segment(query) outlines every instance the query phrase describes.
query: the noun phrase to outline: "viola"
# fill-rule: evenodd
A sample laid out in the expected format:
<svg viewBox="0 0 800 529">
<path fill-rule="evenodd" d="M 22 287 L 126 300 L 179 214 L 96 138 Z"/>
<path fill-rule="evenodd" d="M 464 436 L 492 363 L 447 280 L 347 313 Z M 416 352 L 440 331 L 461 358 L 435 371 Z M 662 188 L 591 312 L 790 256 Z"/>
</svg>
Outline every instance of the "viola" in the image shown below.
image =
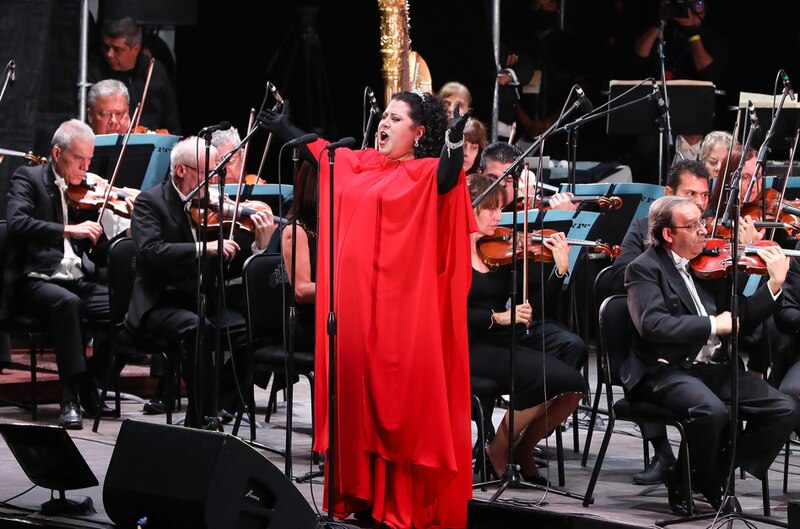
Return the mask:
<svg viewBox="0 0 800 529">
<path fill-rule="evenodd" d="M 269 205 L 263 202 L 252 200 L 247 200 L 240 202 L 236 216 L 236 226 L 251 232 L 255 231 L 255 226 L 252 220 L 252 215 L 263 211 L 271 214 L 272 211 Z M 230 228 L 236 209 L 234 201 L 226 198 L 223 205 L 223 213 L 221 218 L 219 214 L 219 204 L 212 201 L 209 208 L 207 227 L 212 230 L 219 229 L 220 225 Z M 203 226 L 204 209 L 196 200 L 190 208 L 190 215 L 194 224 L 198 226 Z"/>
<path fill-rule="evenodd" d="M 690 261 L 690 267 L 694 276 L 703 279 L 715 279 L 727 276 L 732 271 L 733 263 L 732 245 L 728 240 L 716 239 L 707 239 L 705 251 Z M 746 273 L 763 275 L 768 273 L 765 263 L 761 257 L 757 255 L 757 250 L 771 246 L 780 246 L 776 242 L 769 240 L 763 240 L 741 247 L 737 259 L 737 269 Z M 792 257 L 800 257 L 800 251 L 794 250 L 783 250 L 785 255 Z"/>
<path fill-rule="evenodd" d="M 86 178 L 79 184 L 69 184 L 66 193 L 67 201 L 75 209 L 97 209 L 101 208 L 108 194 L 107 210 L 116 215 L 126 218 L 131 218 L 126 199 L 134 199 L 141 191 L 125 187 L 121 188 L 108 185 L 108 181 L 92 173 L 87 173 Z"/>
<path fill-rule="evenodd" d="M 516 249 L 512 251 L 512 229 L 505 227 L 498 227 L 494 235 L 481 238 L 477 242 L 477 251 L 483 262 L 492 267 L 510 263 L 515 259 L 523 258 L 522 244 L 518 243 Z M 556 230 L 547 229 L 534 231 L 527 234 L 527 253 L 524 257 L 528 259 L 533 259 L 538 262 L 554 262 L 552 251 L 543 244 L 544 240 L 556 233 Z M 600 241 L 591 241 L 567 238 L 566 242 L 571 245 L 589 247 L 599 256 L 606 256 L 612 259 L 620 255 L 621 249 L 618 245 L 610 246 Z"/>
</svg>

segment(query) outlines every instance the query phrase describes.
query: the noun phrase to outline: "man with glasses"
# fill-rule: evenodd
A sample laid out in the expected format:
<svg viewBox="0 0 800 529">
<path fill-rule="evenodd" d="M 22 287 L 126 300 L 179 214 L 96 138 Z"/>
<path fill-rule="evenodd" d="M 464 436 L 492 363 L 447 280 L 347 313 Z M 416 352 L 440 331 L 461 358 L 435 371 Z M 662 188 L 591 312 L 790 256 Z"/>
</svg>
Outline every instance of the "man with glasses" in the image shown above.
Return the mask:
<svg viewBox="0 0 800 529">
<path fill-rule="evenodd" d="M 181 367 L 189 396 L 186 425 L 198 427 L 216 427 L 214 421 L 219 410 L 211 408 L 213 400 L 208 392 L 212 379 L 212 351 L 215 338 L 212 322 L 216 309 L 216 297 L 210 292 L 205 323 L 198 318 L 197 274 L 198 260 L 201 256 L 201 245 L 196 229 L 192 224 L 190 212 L 193 197 L 202 197 L 204 190 L 194 191 L 203 180 L 206 157 L 204 142 L 196 137 L 189 137 L 175 144 L 170 156 L 172 178 L 139 194 L 133 210 L 131 230 L 137 253 L 136 277 L 125 324 L 134 332 L 144 332 L 165 340 L 181 353 Z M 239 244 L 226 238 L 221 243 L 212 235 L 206 244 L 206 256 L 213 260 L 221 254 L 230 262 L 240 250 Z M 251 217 L 256 228 L 268 240 L 275 228 L 274 222 L 266 213 L 260 212 Z M 223 325 L 227 328 L 243 326 L 244 321 L 241 315 L 231 310 L 225 310 Z M 195 350 L 200 326 L 206 330 L 202 337 L 207 346 L 201 351 Z M 217 159 L 217 149 L 211 146 L 208 166 L 213 168 Z"/>
<path fill-rule="evenodd" d="M 95 134 L 125 134 L 130 126 L 129 103 L 129 96 L 127 88 L 122 82 L 112 79 L 107 79 L 95 83 L 88 92 L 87 105 L 87 121 Z"/>
<path fill-rule="evenodd" d="M 88 70 L 88 80 L 93 83 L 106 79 L 115 79 L 126 85 L 130 97 L 130 106 L 135 108 L 143 98 L 143 93 L 148 74 L 150 58 L 142 53 L 142 28 L 131 18 L 125 17 L 120 19 L 106 21 L 102 31 L 102 57 L 93 57 Z M 165 67 L 160 62 L 155 62 L 149 83 L 148 92 L 141 113 L 139 124 L 149 129 L 166 129 L 172 134 L 180 134 L 180 128 L 176 99 L 172 85 Z"/>
<path fill-rule="evenodd" d="M 729 427 L 729 405 L 731 401 L 731 367 L 727 345 L 732 331 L 731 286 L 728 278 L 694 280 L 689 263 L 705 249 L 707 232 L 704 226 L 702 213 L 689 197 L 664 196 L 650 206 L 648 228 L 649 248 L 627 266 L 625 277 L 629 309 L 635 329 L 630 355 L 620 368 L 620 375 L 627 392 L 635 398 L 651 402 L 681 417 L 688 443 L 693 488 L 702 494 L 715 511 L 721 508 L 732 457 L 735 464 L 759 479 L 764 479 L 770 465 L 794 428 L 796 412 L 792 399 L 771 386 L 761 378 L 752 376 L 742 369 L 737 370 L 739 415 L 747 424 L 738 436 L 735 455 L 729 452 Z M 789 266 L 788 259 L 778 246 L 758 250 L 758 255 L 765 263 L 770 278 L 753 295 L 742 299 L 737 320 L 742 332 L 748 332 L 780 308 L 783 301 L 782 288 Z M 680 460 L 665 473 L 670 507 L 675 514 L 688 515 L 694 513 L 694 504 L 685 500 Z M 724 504 L 728 510 L 742 509 L 734 497 Z"/>
</svg>

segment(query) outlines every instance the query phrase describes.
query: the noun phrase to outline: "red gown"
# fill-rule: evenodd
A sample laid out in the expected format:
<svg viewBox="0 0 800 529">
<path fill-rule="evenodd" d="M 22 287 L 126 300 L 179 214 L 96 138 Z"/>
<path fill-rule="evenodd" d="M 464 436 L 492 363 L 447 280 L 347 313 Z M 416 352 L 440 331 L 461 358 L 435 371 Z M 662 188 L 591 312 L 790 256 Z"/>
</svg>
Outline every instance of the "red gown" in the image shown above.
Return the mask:
<svg viewBox="0 0 800 529">
<path fill-rule="evenodd" d="M 469 235 L 476 225 L 462 171 L 455 187 L 441 196 L 437 194 L 437 157 L 393 162 L 373 149 L 359 150 L 338 149 L 334 160 L 334 308 L 338 327 L 335 350 L 337 372 L 334 477 L 333 491 L 326 475 L 325 504 L 334 492 L 334 515 L 343 518 L 354 512 L 370 509 L 374 518 L 400 528 L 465 528 L 468 503 L 472 493 L 470 402 L 466 302 L 471 279 Z M 319 155 L 327 142 L 320 140 L 308 146 L 320 161 L 319 228 L 316 314 L 315 451 L 328 450 L 328 389 L 329 241 L 329 163 L 327 154 Z"/>
</svg>

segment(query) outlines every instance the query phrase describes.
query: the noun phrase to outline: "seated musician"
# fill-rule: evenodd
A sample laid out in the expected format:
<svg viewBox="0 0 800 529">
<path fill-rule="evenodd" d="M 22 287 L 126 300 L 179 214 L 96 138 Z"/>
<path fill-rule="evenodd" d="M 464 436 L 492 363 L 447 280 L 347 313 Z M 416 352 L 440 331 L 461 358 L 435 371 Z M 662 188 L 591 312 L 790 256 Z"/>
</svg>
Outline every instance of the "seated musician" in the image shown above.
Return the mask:
<svg viewBox="0 0 800 529">
<path fill-rule="evenodd" d="M 205 344 L 214 344 L 213 316 L 216 312 L 216 298 L 210 291 L 206 322 L 200 322 L 198 317 L 197 282 L 197 267 L 202 248 L 185 204 L 191 204 L 190 195 L 202 180 L 205 163 L 205 147 L 197 137 L 189 137 L 177 143 L 170 154 L 171 178 L 162 184 L 149 189 L 138 195 L 132 217 L 132 237 L 136 247 L 138 263 L 133 292 L 125 322 L 133 331 L 148 333 L 164 339 L 182 352 L 181 367 L 189 395 L 187 425 L 214 427 L 213 420 L 219 410 L 211 409 L 214 399 L 208 393 L 212 368 L 210 347 L 201 354 L 195 350 L 195 340 L 200 323 L 207 332 L 202 337 Z M 212 260 L 221 253 L 228 262 L 241 250 L 237 243 L 226 238 L 221 243 L 212 237 L 207 241 L 206 254 Z M 263 211 L 252 216 L 257 233 L 256 240 L 268 240 L 275 228 L 272 217 Z M 226 308 L 223 317 L 226 328 L 243 323 L 243 317 L 232 310 Z M 217 160 L 216 148 L 210 150 L 212 162 Z M 196 193 L 202 197 L 202 188 Z"/>
<path fill-rule="evenodd" d="M 480 168 L 481 172 L 499 177 L 523 152 L 518 146 L 501 142 L 493 142 L 487 146 L 481 155 Z M 523 203 L 522 197 L 532 197 L 537 191 L 535 185 L 535 177 L 531 171 L 525 171 L 520 164 L 511 174 L 507 175 L 508 180 L 505 186 L 507 194 L 506 210 L 510 212 L 516 203 L 518 210 Z M 552 209 L 573 210 L 578 209 L 570 200 L 572 193 L 556 193 L 548 198 L 548 207 Z M 511 180 L 512 175 L 518 181 L 517 200 L 513 198 L 513 186 Z"/>
<path fill-rule="evenodd" d="M 62 123 L 53 135 L 51 153 L 48 163 L 36 166 L 21 166 L 11 177 L 7 213 L 10 249 L 9 268 L 6 273 L 3 306 L 6 311 L 16 307 L 47 322 L 52 335 L 61 386 L 61 406 L 58 424 L 69 429 L 82 429 L 82 408 L 93 415 L 99 408 L 96 379 L 102 379 L 106 374 L 109 357 L 107 333 L 95 332 L 92 358 L 87 363 L 83 321 L 106 321 L 109 315 L 108 294 L 106 287 L 89 280 L 81 259 L 85 255 L 99 263 L 104 262 L 107 239 L 100 224 L 89 218 L 98 216 L 96 210 L 81 216 L 82 210 L 71 210 L 67 205 L 66 186 L 80 184 L 83 180 L 94 152 L 94 134 L 87 124 L 75 119 Z M 114 412 L 102 406 L 105 415 Z"/>
<path fill-rule="evenodd" d="M 715 130 L 708 133 L 703 139 L 700 145 L 699 150 L 698 160 L 705 165 L 709 172 L 709 178 L 718 178 L 720 174 L 724 173 L 732 140 L 732 136 L 729 132 Z"/>
<path fill-rule="evenodd" d="M 544 337 L 546 352 L 551 355 L 578 369 L 582 368 L 588 357 L 588 348 L 582 339 L 574 333 L 552 320 L 544 317 L 544 307 L 537 307 L 538 312 L 542 314 L 542 318 L 538 318 L 533 322 L 530 333 L 526 334 L 526 338 L 531 340 L 530 344 L 541 344 Z M 517 146 L 499 142 L 495 142 L 489 145 L 482 154 L 481 161 L 482 172 L 492 175 L 496 178 L 504 172 L 522 152 Z M 571 193 L 558 193 L 550 198 L 550 206 L 554 209 L 575 209 L 570 201 Z M 506 196 L 506 207 L 513 199 L 513 187 L 509 182 L 505 186 Z M 539 301 L 540 296 L 531 291 L 530 300 Z M 523 180 L 518 172 L 513 174 L 513 178 Z M 539 279 L 539 274 L 532 273 L 531 278 Z M 534 288 L 542 286 L 537 284 Z M 506 178 L 512 178 L 511 174 Z M 547 288 L 548 292 L 553 289 Z"/>
<path fill-rule="evenodd" d="M 104 79 L 92 85 L 88 92 L 87 101 L 87 121 L 95 134 L 125 134 L 130 126 L 129 103 L 129 96 L 127 87 L 120 81 L 113 79 Z"/>
<path fill-rule="evenodd" d="M 721 508 L 731 456 L 735 465 L 763 480 L 771 463 L 794 428 L 796 417 L 794 402 L 761 379 L 738 370 L 739 415 L 747 424 L 738 437 L 735 456 L 729 452 L 729 418 L 731 368 L 727 345 L 732 326 L 730 307 L 730 282 L 726 279 L 693 279 L 689 263 L 705 249 L 707 235 L 701 212 L 689 197 L 665 196 L 654 202 L 649 211 L 648 236 L 650 247 L 628 265 L 625 274 L 629 310 L 637 332 L 632 343 L 632 353 L 619 369 L 626 391 L 634 397 L 664 407 L 681 418 L 687 436 L 694 488 L 702 494 L 714 509 Z M 769 273 L 769 281 L 740 303 L 739 323 L 743 332 L 748 332 L 771 314 L 778 311 L 783 301 L 782 288 L 789 264 L 781 249 L 776 246 L 757 251 Z M 673 513 L 685 516 L 694 512 L 694 505 L 686 503 L 680 461 L 665 472 L 669 502 Z M 734 496 L 726 506 L 733 510 L 740 509 Z"/>
<path fill-rule="evenodd" d="M 790 344 L 785 355 L 773 359 L 770 381 L 779 386 L 779 390 L 793 399 L 799 411 L 800 409 L 800 362 L 798 362 L 798 338 L 800 338 L 800 261 L 794 257 L 791 261 L 784 288 L 784 302 L 782 307 L 774 317 L 776 326 L 788 339 Z M 795 425 L 795 433 L 800 433 L 800 412 L 798 412 L 798 419 Z M 800 242 L 798 242 L 795 249 L 800 251 Z"/>
<path fill-rule="evenodd" d="M 691 200 L 701 213 L 705 213 L 709 200 L 709 185 L 708 172 L 700 162 L 688 160 L 682 160 L 675 163 L 668 173 L 665 190 L 665 195 L 685 197 Z M 643 440 L 650 441 L 654 449 L 654 455 L 645 469 L 633 476 L 633 483 L 643 485 L 650 485 L 660 483 L 664 480 L 664 471 L 675 463 L 675 457 L 668 439 L 665 426 L 661 424 L 640 424 Z M 613 291 L 617 293 L 625 293 L 624 276 L 627 265 L 644 252 L 648 246 L 648 217 L 641 217 L 632 223 L 621 244 L 622 252 L 614 261 L 612 265 L 611 279 Z"/>
<path fill-rule="evenodd" d="M 534 341 L 517 347 L 515 353 L 514 434 L 509 433 L 508 414 L 504 418 L 494 438 L 485 449 L 496 475 L 501 476 L 508 462 L 509 443 L 515 444 L 514 459 L 521 467 L 523 479 L 543 486 L 547 481 L 539 475 L 533 455 L 534 447 L 578 407 L 585 385 L 582 375 L 576 368 L 553 356 L 532 348 Z M 505 193 L 496 186 L 474 210 L 479 230 L 471 235 L 472 284 L 468 296 L 468 326 L 470 342 L 470 371 L 472 375 L 490 379 L 496 382 L 504 393 L 510 392 L 510 356 L 511 310 L 506 308 L 511 284 L 511 267 L 506 265 L 493 270 L 484 261 L 478 247 L 480 238 L 494 236 L 501 216 L 501 209 L 505 202 Z M 543 244 L 552 251 L 558 268 L 564 275 L 568 270 L 568 247 L 563 233 L 557 233 L 550 239 L 545 239 Z M 531 304 L 521 303 L 515 307 L 515 332 L 530 328 L 535 320 Z M 468 186 L 473 200 L 486 190 L 493 180 L 492 176 L 479 173 L 468 177 Z"/>
<path fill-rule="evenodd" d="M 232 151 L 241 143 L 241 139 L 238 130 L 234 127 L 224 130 L 218 130 L 213 133 L 211 141 L 212 145 L 217 148 L 218 156 L 220 159 Z M 244 154 L 244 150 L 240 150 L 230 158 L 227 164 L 225 172 L 225 184 L 238 184 L 241 172 L 242 173 L 245 160 L 243 158 Z M 243 183 L 246 184 L 262 184 L 267 182 L 253 174 L 246 174 Z"/>
</svg>

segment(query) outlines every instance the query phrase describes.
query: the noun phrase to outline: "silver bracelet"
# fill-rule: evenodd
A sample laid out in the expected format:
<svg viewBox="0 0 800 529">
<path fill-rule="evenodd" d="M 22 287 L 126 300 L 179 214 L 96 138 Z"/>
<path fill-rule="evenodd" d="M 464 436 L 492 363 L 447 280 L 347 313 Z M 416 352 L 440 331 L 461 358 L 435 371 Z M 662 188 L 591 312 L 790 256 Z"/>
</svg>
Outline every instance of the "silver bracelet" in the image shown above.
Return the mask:
<svg viewBox="0 0 800 529">
<path fill-rule="evenodd" d="M 450 129 L 448 128 L 445 133 L 445 145 L 448 150 L 448 158 L 450 155 L 450 149 L 457 149 L 462 147 L 464 143 L 464 138 L 462 134 L 462 138 L 459 142 L 455 143 L 450 141 L 449 136 Z"/>
</svg>

